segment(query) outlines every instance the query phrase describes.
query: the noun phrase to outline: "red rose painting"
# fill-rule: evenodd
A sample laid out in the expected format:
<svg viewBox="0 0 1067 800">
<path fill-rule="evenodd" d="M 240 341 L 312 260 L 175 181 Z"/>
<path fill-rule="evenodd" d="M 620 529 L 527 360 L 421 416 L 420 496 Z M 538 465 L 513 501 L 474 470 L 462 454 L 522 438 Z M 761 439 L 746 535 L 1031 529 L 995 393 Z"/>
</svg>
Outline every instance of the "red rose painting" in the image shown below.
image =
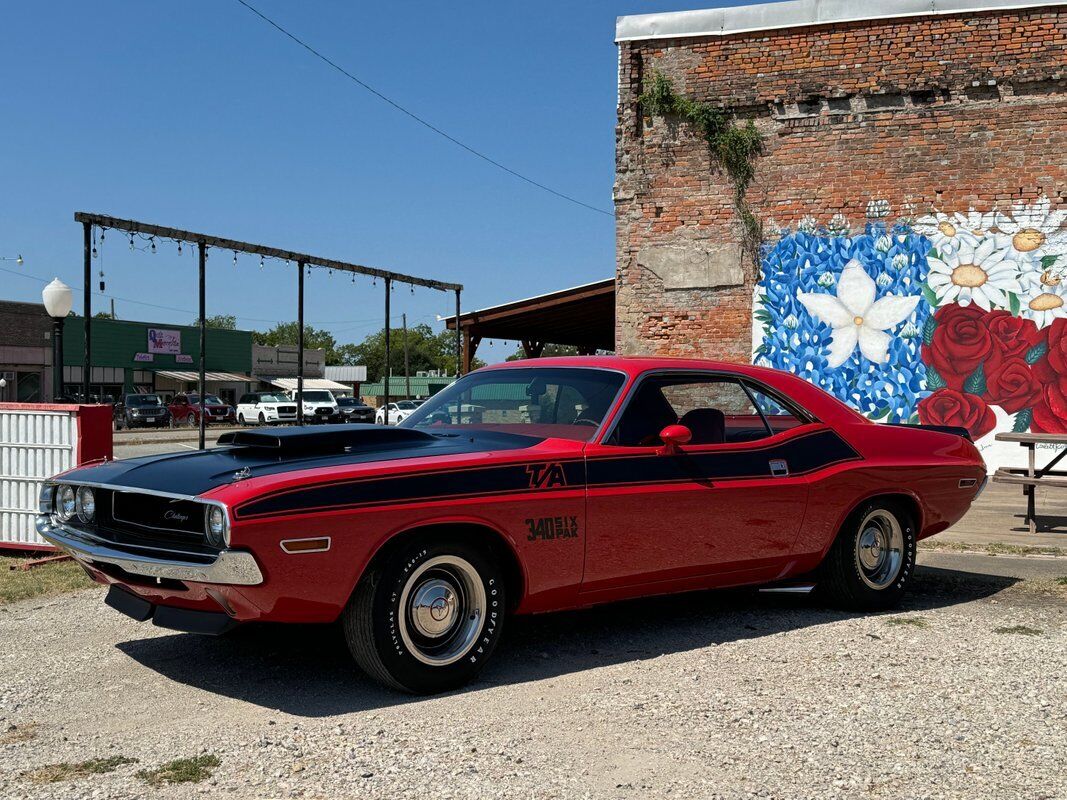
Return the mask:
<svg viewBox="0 0 1067 800">
<path fill-rule="evenodd" d="M 1037 343 L 1044 350 L 1044 354 L 1036 360 L 1033 366 L 1035 376 L 1040 383 L 1045 384 L 1056 382 L 1059 378 L 1067 376 L 1067 319 L 1060 318 L 1041 331 Z"/>
<path fill-rule="evenodd" d="M 1014 414 L 1024 409 L 1031 408 L 1041 395 L 1041 385 L 1034 376 L 1031 367 L 1022 356 L 1012 356 L 992 366 L 993 358 L 986 364 L 986 391 L 983 398 L 988 404 L 1001 406 L 1008 414 Z"/>
<path fill-rule="evenodd" d="M 994 341 L 985 321 L 986 312 L 975 305 L 962 306 L 957 304 L 949 304 L 938 309 L 933 318 L 936 325 L 930 343 L 922 345 L 922 357 L 927 366 L 934 368 L 947 387 L 959 391 L 963 389 L 966 381 L 987 359 L 993 351 Z"/>
<path fill-rule="evenodd" d="M 1031 427 L 1034 432 L 1041 433 L 1062 433 L 1067 434 L 1067 376 L 1063 376 L 1054 382 L 1047 384 L 1043 387 L 1039 401 L 1033 406 L 1033 416 Z"/>
<path fill-rule="evenodd" d="M 1002 310 L 985 311 L 974 304 L 964 306 L 954 303 L 940 307 L 927 322 L 921 353 L 927 368 L 927 384 L 934 393 L 917 404 L 920 421 L 932 424 L 953 424 L 968 428 L 976 439 L 996 427 L 994 407 L 998 407 L 1012 418 L 1012 428 L 1017 431 L 1067 432 L 1067 319 L 1059 318 L 1040 329 L 1033 319 Z"/>
<path fill-rule="evenodd" d="M 956 426 L 966 428 L 975 441 L 992 431 L 996 424 L 995 414 L 980 397 L 945 387 L 918 402 L 918 412 L 921 423 L 927 424 Z"/>
</svg>

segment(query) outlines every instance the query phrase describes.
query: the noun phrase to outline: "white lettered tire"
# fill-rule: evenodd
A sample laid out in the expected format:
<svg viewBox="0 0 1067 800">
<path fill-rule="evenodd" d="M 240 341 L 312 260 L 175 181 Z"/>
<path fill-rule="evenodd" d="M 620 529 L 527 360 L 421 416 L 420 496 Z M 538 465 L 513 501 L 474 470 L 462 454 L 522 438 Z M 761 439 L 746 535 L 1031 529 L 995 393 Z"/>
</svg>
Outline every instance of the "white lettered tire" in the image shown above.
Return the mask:
<svg viewBox="0 0 1067 800">
<path fill-rule="evenodd" d="M 913 516 L 901 502 L 886 498 L 876 498 L 862 504 L 849 516 L 820 567 L 818 591 L 834 605 L 848 610 L 867 611 L 885 610 L 898 604 L 915 569 L 917 535 Z"/>
<path fill-rule="evenodd" d="M 418 538 L 403 544 L 364 575 L 341 615 L 346 639 L 354 659 L 369 676 L 390 687 L 417 694 L 429 694 L 455 688 L 470 681 L 490 657 L 499 640 L 506 607 L 504 574 L 499 564 L 484 550 L 462 540 Z"/>
</svg>

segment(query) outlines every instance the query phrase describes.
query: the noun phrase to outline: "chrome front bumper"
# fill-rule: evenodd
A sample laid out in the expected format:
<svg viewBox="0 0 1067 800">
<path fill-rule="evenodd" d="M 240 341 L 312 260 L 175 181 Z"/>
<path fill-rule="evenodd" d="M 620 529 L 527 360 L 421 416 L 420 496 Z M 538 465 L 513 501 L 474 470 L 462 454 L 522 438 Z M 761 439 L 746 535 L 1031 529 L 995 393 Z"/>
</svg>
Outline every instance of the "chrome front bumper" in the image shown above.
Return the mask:
<svg viewBox="0 0 1067 800">
<path fill-rule="evenodd" d="M 38 514 L 36 518 L 36 530 L 42 537 L 79 561 L 88 564 L 102 563 L 116 566 L 131 574 L 154 578 L 217 584 L 253 586 L 263 583 L 262 573 L 253 555 L 244 551 L 222 550 L 213 561 L 205 563 L 168 558 L 158 558 L 130 553 L 115 547 L 112 543 L 53 520 L 49 515 Z"/>
</svg>

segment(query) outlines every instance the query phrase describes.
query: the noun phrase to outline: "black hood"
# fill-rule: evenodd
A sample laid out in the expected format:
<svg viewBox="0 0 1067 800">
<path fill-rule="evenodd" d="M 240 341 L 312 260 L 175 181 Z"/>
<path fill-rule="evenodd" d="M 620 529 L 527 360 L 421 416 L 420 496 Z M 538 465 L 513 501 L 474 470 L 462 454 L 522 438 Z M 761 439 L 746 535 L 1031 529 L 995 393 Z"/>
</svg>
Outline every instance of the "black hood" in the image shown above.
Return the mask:
<svg viewBox="0 0 1067 800">
<path fill-rule="evenodd" d="M 236 472 L 246 470 L 241 477 L 256 477 L 298 470 L 414 458 L 529 448 L 544 440 L 540 437 L 464 429 L 435 428 L 433 434 L 419 430 L 379 426 L 342 425 L 280 428 L 267 431 L 240 431 L 224 434 L 218 439 L 220 447 L 202 451 L 187 451 L 100 463 L 74 469 L 62 477 L 64 482 L 87 482 L 185 495 L 198 495 L 234 481 Z"/>
</svg>

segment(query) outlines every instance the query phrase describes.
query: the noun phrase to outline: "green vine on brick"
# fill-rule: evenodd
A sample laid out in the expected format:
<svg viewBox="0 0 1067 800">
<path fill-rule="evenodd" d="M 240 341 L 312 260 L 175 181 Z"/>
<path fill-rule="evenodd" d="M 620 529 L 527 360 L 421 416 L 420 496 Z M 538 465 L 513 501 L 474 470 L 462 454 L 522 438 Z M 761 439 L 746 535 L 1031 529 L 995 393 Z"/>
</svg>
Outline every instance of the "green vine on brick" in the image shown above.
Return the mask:
<svg viewBox="0 0 1067 800">
<path fill-rule="evenodd" d="M 763 141 L 752 119 L 742 124 L 732 119 L 725 111 L 709 103 L 696 101 L 676 94 L 670 79 L 658 71 L 653 71 L 650 82 L 638 98 L 639 105 L 645 114 L 651 116 L 677 116 L 693 126 L 705 140 L 713 157 L 725 170 L 733 185 L 735 210 L 741 223 L 743 245 L 758 269 L 760 247 L 762 236 L 762 224 L 746 200 L 747 189 L 754 176 L 756 159 L 763 151 Z"/>
</svg>

